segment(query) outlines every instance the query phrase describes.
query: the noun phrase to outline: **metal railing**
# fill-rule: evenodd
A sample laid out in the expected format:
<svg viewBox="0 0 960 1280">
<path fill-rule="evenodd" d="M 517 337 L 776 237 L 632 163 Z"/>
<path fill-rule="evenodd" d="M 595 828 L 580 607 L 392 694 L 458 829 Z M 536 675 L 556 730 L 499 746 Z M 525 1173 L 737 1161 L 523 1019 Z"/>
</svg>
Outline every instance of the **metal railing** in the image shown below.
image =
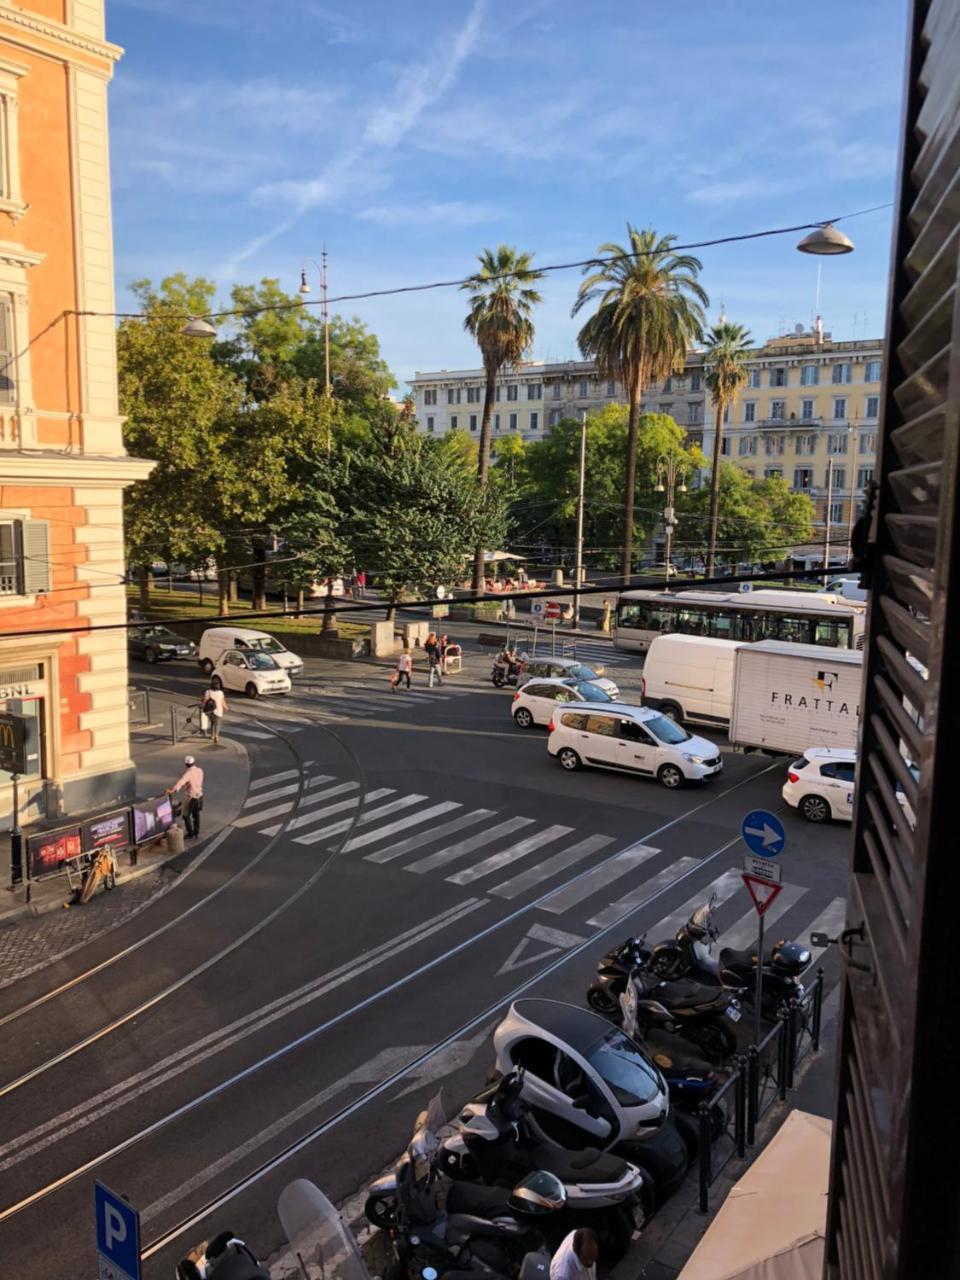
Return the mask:
<svg viewBox="0 0 960 1280">
<path fill-rule="evenodd" d="M 819 1051 L 822 1020 L 824 973 L 818 969 L 813 983 L 802 999 L 781 1008 L 775 1024 L 761 1040 L 750 1045 L 745 1055 L 738 1056 L 728 1078 L 709 1102 L 702 1103 L 698 1111 L 699 1133 L 699 1205 L 701 1212 L 709 1212 L 709 1188 L 733 1157 L 744 1159 L 748 1147 L 755 1145 L 758 1122 L 776 1101 L 784 1102 L 794 1085 L 797 1066 L 810 1054 Z"/>
<path fill-rule="evenodd" d="M 150 704 L 150 698 L 149 691 L 128 688 L 128 717 L 130 726 L 146 725 L 151 723 Z"/>
<path fill-rule="evenodd" d="M 171 739 L 173 744 L 186 739 L 197 737 L 202 738 L 206 736 L 201 724 L 201 713 L 199 703 L 186 705 L 174 704 L 169 707 Z"/>
</svg>

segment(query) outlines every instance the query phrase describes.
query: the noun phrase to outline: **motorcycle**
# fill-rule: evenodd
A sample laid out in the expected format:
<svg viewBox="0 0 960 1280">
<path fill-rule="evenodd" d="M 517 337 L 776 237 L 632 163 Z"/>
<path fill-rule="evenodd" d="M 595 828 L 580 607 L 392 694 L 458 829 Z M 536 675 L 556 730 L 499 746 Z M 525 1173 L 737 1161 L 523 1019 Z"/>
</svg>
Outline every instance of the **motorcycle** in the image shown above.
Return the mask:
<svg viewBox="0 0 960 1280">
<path fill-rule="evenodd" d="M 568 1231 L 579 1226 L 590 1226 L 597 1232 L 604 1265 L 614 1263 L 625 1253 L 635 1231 L 643 1227 L 653 1208 L 653 1191 L 638 1168 L 624 1160 L 589 1149 L 573 1154 L 536 1139 L 528 1122 L 530 1108 L 523 1098 L 523 1069 L 505 1074 L 497 1083 L 479 1093 L 459 1114 L 456 1133 L 442 1141 L 438 1157 L 439 1167 L 448 1177 L 470 1183 L 478 1180 L 496 1188 L 508 1188 L 531 1171 L 544 1170 L 562 1179 L 566 1194 L 566 1210 L 541 1224 L 549 1246 L 556 1248 Z M 494 1208 L 494 1200 L 476 1198 L 477 1210 Z"/>
<path fill-rule="evenodd" d="M 756 949 L 721 948 L 718 955 L 714 955 L 714 944 L 719 940 L 719 932 L 713 922 L 716 899 L 714 894 L 708 902 L 698 908 L 678 931 L 674 940 L 658 943 L 649 951 L 646 966 L 663 979 L 672 980 L 689 976 L 740 991 L 745 1002 L 754 1003 L 757 973 Z M 801 944 L 779 939 L 763 956 L 761 1012 L 766 1019 L 775 1019 L 782 1004 L 803 998 L 805 990 L 799 977 L 811 962 L 811 952 Z"/>
<path fill-rule="evenodd" d="M 436 1157 L 443 1118 L 439 1093 L 418 1117 L 413 1137 L 393 1172 L 377 1180 L 370 1186 L 364 1212 L 370 1223 L 390 1230 L 400 1272 L 412 1278 L 425 1275 L 424 1267 L 437 1273 L 489 1271 L 511 1278 L 519 1273 L 540 1275 L 541 1264 L 550 1265 L 544 1237 L 532 1220 L 558 1213 L 566 1204 L 566 1194 L 560 1179 L 540 1170 L 528 1174 L 506 1195 L 498 1191 L 495 1203 L 481 1194 L 489 1189 L 451 1186 L 442 1197 L 441 1174 Z"/>
<path fill-rule="evenodd" d="M 208 1242 L 203 1242 L 176 1265 L 176 1280 L 270 1280 L 270 1273 L 262 1267 L 249 1247 L 230 1231 L 224 1231 Z"/>
<path fill-rule="evenodd" d="M 500 688 L 517 685 L 525 667 L 526 655 L 522 654 L 518 657 L 514 651 L 505 649 L 500 652 L 494 660 L 491 676 L 492 681 L 495 687 Z"/>
</svg>

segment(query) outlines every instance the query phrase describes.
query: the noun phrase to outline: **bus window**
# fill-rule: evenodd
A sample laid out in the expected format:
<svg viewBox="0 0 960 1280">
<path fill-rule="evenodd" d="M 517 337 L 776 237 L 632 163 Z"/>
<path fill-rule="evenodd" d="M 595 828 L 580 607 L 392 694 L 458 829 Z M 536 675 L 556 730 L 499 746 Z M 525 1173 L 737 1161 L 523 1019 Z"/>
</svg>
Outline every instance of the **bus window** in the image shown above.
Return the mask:
<svg viewBox="0 0 960 1280">
<path fill-rule="evenodd" d="M 779 638 L 784 641 L 800 643 L 813 643 L 813 621 L 809 618 L 784 615 L 780 615 L 780 633 Z"/>
<path fill-rule="evenodd" d="M 676 612 L 677 630 L 683 634 L 703 636 L 709 634 L 709 620 L 706 611 L 684 608 L 678 608 Z"/>
<path fill-rule="evenodd" d="M 836 620 L 818 619 L 815 624 L 815 636 L 814 643 L 844 649 L 850 649 L 850 622 L 846 620 Z"/>
<path fill-rule="evenodd" d="M 708 616 L 709 622 L 709 634 L 715 638 L 730 639 L 738 638 L 735 634 L 736 615 L 729 611 L 711 610 Z"/>
<path fill-rule="evenodd" d="M 633 603 L 621 603 L 618 608 L 617 621 L 619 626 L 634 628 L 639 628 L 641 624 L 641 610 L 646 607 Z"/>
</svg>

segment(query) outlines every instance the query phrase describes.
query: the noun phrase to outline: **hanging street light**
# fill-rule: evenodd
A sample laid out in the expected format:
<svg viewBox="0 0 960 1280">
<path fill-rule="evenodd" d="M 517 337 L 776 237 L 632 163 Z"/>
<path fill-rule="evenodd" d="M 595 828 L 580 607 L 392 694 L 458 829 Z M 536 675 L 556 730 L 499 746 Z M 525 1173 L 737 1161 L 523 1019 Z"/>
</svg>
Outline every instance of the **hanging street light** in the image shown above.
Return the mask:
<svg viewBox="0 0 960 1280">
<path fill-rule="evenodd" d="M 828 222 L 811 232 L 801 240 L 797 246 L 798 251 L 811 255 L 826 256 L 835 256 L 849 253 L 854 250 L 854 244 L 846 235 Z"/>
<path fill-rule="evenodd" d="M 202 317 L 191 317 L 187 323 L 180 328 L 180 334 L 191 338 L 214 339 L 217 335 L 216 329 L 206 320 Z"/>
</svg>

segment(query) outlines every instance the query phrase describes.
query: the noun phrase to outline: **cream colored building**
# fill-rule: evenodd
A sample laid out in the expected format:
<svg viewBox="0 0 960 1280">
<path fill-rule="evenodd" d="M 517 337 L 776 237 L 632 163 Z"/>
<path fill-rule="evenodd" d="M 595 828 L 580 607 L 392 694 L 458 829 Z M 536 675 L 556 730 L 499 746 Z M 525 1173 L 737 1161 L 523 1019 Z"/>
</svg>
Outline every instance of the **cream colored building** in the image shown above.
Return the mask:
<svg viewBox="0 0 960 1280">
<path fill-rule="evenodd" d="M 748 383 L 727 416 L 722 445 L 722 456 L 756 478 L 780 474 L 795 489 L 810 494 L 815 506 L 815 540 L 821 542 L 829 516 L 833 546 L 842 546 L 865 484 L 873 477 L 883 352 L 883 340 L 835 342 L 818 327 L 808 331 L 799 325 L 792 333 L 771 339 L 751 352 Z M 518 433 L 527 441 L 542 439 L 557 422 L 624 400 L 620 384 L 598 379 L 591 360 L 556 363 L 525 363 L 502 374 L 494 407 L 493 438 Z M 459 428 L 478 436 L 484 396 L 484 372 L 480 368 L 417 373 L 411 383 L 419 429 L 436 435 Z M 690 351 L 684 372 L 645 389 L 643 410 L 668 414 L 712 457 L 715 413 L 704 383 L 702 352 Z"/>
<path fill-rule="evenodd" d="M 104 0 L 0 0 L 0 709 L 23 717 L 27 730 L 27 767 L 19 786 L 22 822 L 111 804 L 132 797 L 134 777 L 129 748 L 126 639 L 124 630 L 91 632 L 90 627 L 126 622 L 122 505 L 123 488 L 148 475 L 153 464 L 126 456 L 118 410 L 106 88 L 121 50 L 104 39 Z M 0 824 L 11 812 L 10 776 L 0 773 Z"/>
</svg>

